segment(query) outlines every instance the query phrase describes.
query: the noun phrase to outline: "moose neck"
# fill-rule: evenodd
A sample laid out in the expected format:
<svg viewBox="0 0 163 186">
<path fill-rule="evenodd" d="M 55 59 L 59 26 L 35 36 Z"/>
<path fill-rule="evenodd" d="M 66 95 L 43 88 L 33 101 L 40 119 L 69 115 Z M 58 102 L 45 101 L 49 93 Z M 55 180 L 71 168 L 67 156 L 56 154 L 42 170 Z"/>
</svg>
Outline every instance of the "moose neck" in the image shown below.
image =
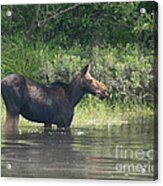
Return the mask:
<svg viewBox="0 0 163 186">
<path fill-rule="evenodd" d="M 73 80 L 70 84 L 70 91 L 69 95 L 70 97 L 70 101 L 73 106 L 74 107 L 78 104 L 84 95 L 85 93 L 80 86 L 77 80 Z"/>
</svg>

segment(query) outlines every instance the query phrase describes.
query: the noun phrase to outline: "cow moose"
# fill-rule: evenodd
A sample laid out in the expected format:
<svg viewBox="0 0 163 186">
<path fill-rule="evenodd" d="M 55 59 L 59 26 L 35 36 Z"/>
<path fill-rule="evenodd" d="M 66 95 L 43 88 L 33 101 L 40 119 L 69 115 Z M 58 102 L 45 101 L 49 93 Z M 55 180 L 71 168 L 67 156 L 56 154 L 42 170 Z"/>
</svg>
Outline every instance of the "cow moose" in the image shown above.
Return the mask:
<svg viewBox="0 0 163 186">
<path fill-rule="evenodd" d="M 41 123 L 44 123 L 45 128 L 51 128 L 52 124 L 56 124 L 58 128 L 69 128 L 72 120 L 75 106 L 79 103 L 84 94 L 89 93 L 98 96 L 101 100 L 108 96 L 108 88 L 103 83 L 96 80 L 90 74 L 91 66 L 90 64 L 86 66 L 74 77 L 70 83 L 56 82 L 49 85 L 45 85 L 37 82 L 30 78 L 17 74 L 11 74 L 2 79 L 1 84 L 1 93 L 5 103 L 6 107 L 6 116 L 5 127 L 17 127 L 19 120 L 19 115 L 21 115 L 28 120 Z"/>
</svg>

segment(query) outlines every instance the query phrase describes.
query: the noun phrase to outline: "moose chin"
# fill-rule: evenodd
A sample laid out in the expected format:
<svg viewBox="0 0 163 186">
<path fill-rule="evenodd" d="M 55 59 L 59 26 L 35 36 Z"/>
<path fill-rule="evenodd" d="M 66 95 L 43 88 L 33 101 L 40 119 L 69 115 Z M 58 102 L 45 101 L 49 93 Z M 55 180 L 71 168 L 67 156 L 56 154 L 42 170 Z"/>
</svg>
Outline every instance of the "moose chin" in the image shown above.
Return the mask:
<svg viewBox="0 0 163 186">
<path fill-rule="evenodd" d="M 1 82 L 1 93 L 5 103 L 6 107 L 6 115 L 5 128 L 13 127 L 11 128 L 17 127 L 19 120 L 19 115 L 21 115 L 28 120 L 41 123 L 44 123 L 45 128 L 51 128 L 52 124 L 58 125 L 58 128 L 69 128 L 72 120 L 75 106 L 79 103 L 83 96 L 88 93 L 99 97 L 99 99 L 105 99 L 108 95 L 108 89 L 105 84 L 93 78 L 90 73 L 91 65 L 87 65 L 74 77 L 70 83 L 56 82 L 49 85 L 44 85 L 22 75 L 16 74 L 11 74 L 5 77 Z"/>
</svg>

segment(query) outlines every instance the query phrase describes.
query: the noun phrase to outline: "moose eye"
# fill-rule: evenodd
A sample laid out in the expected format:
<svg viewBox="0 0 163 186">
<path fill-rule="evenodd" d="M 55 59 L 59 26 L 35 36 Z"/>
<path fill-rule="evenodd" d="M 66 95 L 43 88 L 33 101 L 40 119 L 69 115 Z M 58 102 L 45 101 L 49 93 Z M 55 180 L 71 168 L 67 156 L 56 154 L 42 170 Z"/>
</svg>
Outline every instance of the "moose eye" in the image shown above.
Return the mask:
<svg viewBox="0 0 163 186">
<path fill-rule="evenodd" d="M 92 84 L 91 83 L 94 81 L 92 79 L 88 79 L 88 83 Z"/>
</svg>

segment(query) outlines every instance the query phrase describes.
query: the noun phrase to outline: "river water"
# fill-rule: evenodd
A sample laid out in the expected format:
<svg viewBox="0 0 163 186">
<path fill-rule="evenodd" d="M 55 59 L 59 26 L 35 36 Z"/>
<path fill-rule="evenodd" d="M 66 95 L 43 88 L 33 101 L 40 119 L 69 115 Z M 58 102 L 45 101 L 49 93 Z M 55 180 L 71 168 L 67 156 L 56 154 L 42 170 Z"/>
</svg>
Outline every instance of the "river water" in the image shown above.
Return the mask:
<svg viewBox="0 0 163 186">
<path fill-rule="evenodd" d="M 19 134 L 13 135 L 6 135 L 2 129 L 1 164 L 2 177 L 27 177 L 56 178 L 89 179 L 118 179 L 141 180 L 152 180 L 157 177 L 157 169 L 156 162 L 157 156 L 155 151 L 155 146 L 154 123 L 151 118 L 145 119 L 140 118 L 136 121 L 132 121 L 127 124 L 118 125 L 112 125 L 105 129 L 72 128 L 68 130 L 60 130 L 54 129 L 50 131 L 44 131 L 42 126 L 34 127 L 21 127 Z"/>
</svg>

